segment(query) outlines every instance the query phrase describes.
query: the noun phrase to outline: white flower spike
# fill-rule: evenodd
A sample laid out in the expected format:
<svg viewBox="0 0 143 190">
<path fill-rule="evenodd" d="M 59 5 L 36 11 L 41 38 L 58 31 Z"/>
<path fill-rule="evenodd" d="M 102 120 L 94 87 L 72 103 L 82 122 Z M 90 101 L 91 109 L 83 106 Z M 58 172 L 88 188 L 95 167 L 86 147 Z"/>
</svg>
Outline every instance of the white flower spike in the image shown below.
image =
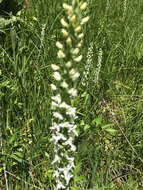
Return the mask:
<svg viewBox="0 0 143 190">
<path fill-rule="evenodd" d="M 55 79 L 51 85 L 51 89 L 53 94 L 51 98 L 52 121 L 52 125 L 50 128 L 52 133 L 51 138 L 54 148 L 54 158 L 52 163 L 54 166 L 53 172 L 53 176 L 55 180 L 55 190 L 70 190 L 70 182 L 73 177 L 73 173 L 72 173 L 75 168 L 74 159 L 74 152 L 76 151 L 76 147 L 74 143 L 75 136 L 78 136 L 77 130 L 77 126 L 75 122 L 78 117 L 76 114 L 76 107 L 73 107 L 72 100 L 77 96 L 78 92 L 76 86 L 77 82 L 76 81 L 80 75 L 78 68 L 78 63 L 80 63 L 83 57 L 80 53 L 81 48 L 84 35 L 82 32 L 82 26 L 89 20 L 88 16 L 81 19 L 82 13 L 87 7 L 87 2 L 80 3 L 79 0 L 74 0 L 69 2 L 68 0 L 69 4 L 65 3 L 62 4 L 66 16 L 60 20 L 62 28 L 61 33 L 63 41 L 57 41 L 55 45 L 58 49 L 57 54 L 59 61 L 58 65 L 56 64 L 50 64 L 53 71 L 53 75 L 54 79 Z"/>
</svg>

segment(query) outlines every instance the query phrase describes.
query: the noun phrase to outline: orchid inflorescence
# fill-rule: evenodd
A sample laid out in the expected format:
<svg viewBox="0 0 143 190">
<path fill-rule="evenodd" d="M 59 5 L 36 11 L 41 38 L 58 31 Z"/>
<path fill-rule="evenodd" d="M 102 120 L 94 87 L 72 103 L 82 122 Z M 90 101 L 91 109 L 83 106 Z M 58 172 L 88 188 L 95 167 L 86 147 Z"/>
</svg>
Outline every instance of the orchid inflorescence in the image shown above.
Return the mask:
<svg viewBox="0 0 143 190">
<path fill-rule="evenodd" d="M 87 86 L 88 82 L 89 84 L 89 78 L 91 77 L 89 77 L 92 64 L 93 60 L 93 43 L 91 43 L 88 49 L 86 59 L 87 57 L 87 59 L 86 63 L 84 67 L 84 71 L 82 79 L 82 84 L 83 86 Z"/>
<path fill-rule="evenodd" d="M 82 46 L 82 42 L 84 35 L 82 32 L 82 27 L 89 19 L 88 15 L 82 19 L 82 12 L 87 8 L 87 3 L 79 2 L 79 0 L 73 0 L 70 5 L 63 3 L 63 8 L 66 14 L 66 18 L 62 18 L 60 22 L 61 22 L 62 27 L 61 31 L 63 40 L 62 42 L 58 41 L 56 42 L 56 46 L 58 49 L 57 56 L 59 60 L 59 64 L 50 64 L 53 71 L 53 77 L 54 81 L 51 85 L 52 93 L 51 101 L 52 111 L 52 124 L 51 129 L 52 133 L 52 137 L 51 139 L 54 145 L 54 159 L 52 163 L 54 167 L 53 177 L 54 177 L 56 184 L 56 189 L 69 189 L 69 185 L 70 181 L 73 177 L 73 171 L 75 167 L 74 160 L 74 152 L 76 151 L 76 147 L 73 143 L 75 136 L 79 136 L 78 135 L 76 128 L 75 120 L 77 119 L 76 112 L 76 107 L 73 106 L 72 101 L 77 95 L 77 91 L 76 87 L 77 83 L 77 79 L 79 78 L 80 74 L 78 71 L 78 63 L 82 60 L 83 56 L 80 53 L 80 49 Z"/>
</svg>

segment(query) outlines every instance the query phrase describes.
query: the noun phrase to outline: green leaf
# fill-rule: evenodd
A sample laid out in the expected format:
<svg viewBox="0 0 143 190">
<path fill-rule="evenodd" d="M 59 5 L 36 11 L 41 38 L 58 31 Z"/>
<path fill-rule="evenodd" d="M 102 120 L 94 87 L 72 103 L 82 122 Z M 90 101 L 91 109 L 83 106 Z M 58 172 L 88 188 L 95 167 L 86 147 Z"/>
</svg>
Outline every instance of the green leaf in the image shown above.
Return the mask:
<svg viewBox="0 0 143 190">
<path fill-rule="evenodd" d="M 81 97 L 85 97 L 87 94 L 87 92 L 83 92 L 85 93 L 81 94 Z"/>
<path fill-rule="evenodd" d="M 98 126 L 102 124 L 102 116 L 100 116 L 96 118 L 92 121 L 93 126 L 95 123 L 97 127 Z"/>
<path fill-rule="evenodd" d="M 0 32 L 5 34 L 5 31 L 1 29 L 0 28 Z"/>
<path fill-rule="evenodd" d="M 82 174 L 81 176 L 75 176 L 74 178 L 74 182 L 76 182 L 80 181 L 85 180 L 85 178 Z"/>
<path fill-rule="evenodd" d="M 103 128 L 101 129 L 107 132 L 111 135 L 115 135 L 118 131 L 118 130 L 112 128 L 113 124 L 106 124 L 104 125 L 100 128 Z"/>
<path fill-rule="evenodd" d="M 47 152 L 45 152 L 45 156 L 49 159 L 50 156 L 49 155 Z"/>
<path fill-rule="evenodd" d="M 87 131 L 90 127 L 90 125 L 86 124 L 84 127 L 84 131 Z"/>
<path fill-rule="evenodd" d="M 106 129 L 104 130 L 112 135 L 116 135 L 114 134 L 118 133 L 118 130 L 112 129 L 107 129 L 109 128 Z"/>
<path fill-rule="evenodd" d="M 5 161 L 5 156 L 0 154 L 0 159 L 1 161 Z"/>
<path fill-rule="evenodd" d="M 71 187 L 71 190 L 81 190 L 77 187 Z"/>
<path fill-rule="evenodd" d="M 10 156 L 12 158 L 17 161 L 17 162 L 22 163 L 22 159 L 17 156 L 14 154 Z"/>
<path fill-rule="evenodd" d="M 81 120 L 80 124 L 81 126 L 85 125 L 84 120 Z"/>
<path fill-rule="evenodd" d="M 10 143 L 11 145 L 16 138 L 17 133 L 14 133 L 11 137 L 9 141 L 9 145 Z"/>
<path fill-rule="evenodd" d="M 21 158 L 23 158 L 23 153 L 21 152 L 15 152 L 14 154 Z"/>
<path fill-rule="evenodd" d="M 77 164 L 76 162 L 76 167 L 74 171 L 74 175 L 77 175 L 80 170 L 82 166 L 82 162 L 78 162 Z"/>
<path fill-rule="evenodd" d="M 109 129 L 114 125 L 112 124 L 104 124 L 106 125 L 102 125 L 101 128 L 104 130 Z"/>
</svg>

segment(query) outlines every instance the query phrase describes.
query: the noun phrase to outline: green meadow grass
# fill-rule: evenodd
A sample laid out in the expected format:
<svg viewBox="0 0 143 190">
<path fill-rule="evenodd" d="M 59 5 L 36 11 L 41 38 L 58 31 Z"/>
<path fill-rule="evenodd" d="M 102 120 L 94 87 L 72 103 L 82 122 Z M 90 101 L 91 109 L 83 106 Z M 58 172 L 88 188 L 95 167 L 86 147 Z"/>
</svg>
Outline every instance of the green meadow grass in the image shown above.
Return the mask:
<svg viewBox="0 0 143 190">
<path fill-rule="evenodd" d="M 82 51 L 83 59 L 79 66 L 81 77 L 78 86 L 78 94 L 73 103 L 77 108 L 77 123 L 79 135 L 75 140 L 77 151 L 75 160 L 76 164 L 76 168 L 74 172 L 74 178 L 71 184 L 71 190 L 143 190 L 143 72 L 143 3 L 139 0 L 88 0 L 88 7 L 84 14 L 90 16 L 90 20 L 85 26 L 83 31 L 85 35 Z M 57 50 L 55 44 L 57 40 L 61 39 L 61 27 L 60 20 L 64 14 L 61 1 L 47 0 L 31 0 L 29 8 L 25 11 L 21 12 L 20 19 L 12 24 L 2 28 L 5 33 L 0 32 L 0 144 L 0 190 L 54 190 L 54 180 L 52 176 L 53 171 L 51 163 L 53 158 L 53 146 L 50 140 L 51 132 L 49 128 L 51 124 L 50 99 L 52 93 L 50 89 L 50 85 L 52 81 L 50 64 L 57 63 Z M 87 54 L 90 46 L 93 46 L 92 59 L 86 85 L 82 85 L 83 74 L 87 63 Z M 96 83 L 96 74 L 99 56 L 99 50 L 102 50 L 102 60 L 99 72 L 98 80 Z"/>
</svg>

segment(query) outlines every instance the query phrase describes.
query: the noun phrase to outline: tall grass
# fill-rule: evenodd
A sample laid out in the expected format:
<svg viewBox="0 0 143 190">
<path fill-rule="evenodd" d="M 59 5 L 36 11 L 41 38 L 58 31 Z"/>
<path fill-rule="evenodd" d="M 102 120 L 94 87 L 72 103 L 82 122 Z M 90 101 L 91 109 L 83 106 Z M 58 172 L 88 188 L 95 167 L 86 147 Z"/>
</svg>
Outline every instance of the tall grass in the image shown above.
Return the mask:
<svg viewBox="0 0 143 190">
<path fill-rule="evenodd" d="M 143 109 L 142 103 L 143 97 L 143 48 L 142 44 L 143 18 L 142 10 L 143 5 L 140 0 L 102 0 L 88 0 L 88 8 L 84 14 L 90 16 L 90 20 L 83 29 L 85 36 L 81 53 L 83 56 L 82 64 L 79 66 L 79 70 L 82 74 L 77 86 L 79 94 L 72 102 L 77 108 L 77 112 L 78 118 L 76 122 L 79 135 L 75 140 L 77 151 L 75 159 L 76 167 L 74 173 L 74 177 L 71 186 L 71 190 L 103 190 L 107 189 L 120 190 L 120 189 L 139 190 L 143 189 L 143 160 L 142 156 L 143 152 L 143 137 L 142 133 Z M 21 13 L 20 18 L 15 22 L 2 28 L 6 33 L 0 33 L 0 139 L 0 189 L 15 190 L 33 190 L 37 189 L 44 190 L 54 189 L 54 183 L 52 162 L 53 154 L 53 145 L 50 140 L 51 136 L 51 104 L 50 100 L 52 95 L 50 85 L 53 81 L 52 77 L 51 64 L 55 64 L 58 62 L 55 42 L 61 40 L 61 26 L 60 21 L 64 14 L 61 1 L 43 0 L 31 0 L 29 8 Z M 86 85 L 83 85 L 84 71 L 87 64 L 88 51 L 92 44 L 92 54 L 88 76 Z M 99 60 L 99 53 L 102 49 L 102 58 L 99 72 L 98 73 L 98 82 L 95 83 L 97 67 Z M 66 3 L 71 2 L 67 0 Z"/>
</svg>

